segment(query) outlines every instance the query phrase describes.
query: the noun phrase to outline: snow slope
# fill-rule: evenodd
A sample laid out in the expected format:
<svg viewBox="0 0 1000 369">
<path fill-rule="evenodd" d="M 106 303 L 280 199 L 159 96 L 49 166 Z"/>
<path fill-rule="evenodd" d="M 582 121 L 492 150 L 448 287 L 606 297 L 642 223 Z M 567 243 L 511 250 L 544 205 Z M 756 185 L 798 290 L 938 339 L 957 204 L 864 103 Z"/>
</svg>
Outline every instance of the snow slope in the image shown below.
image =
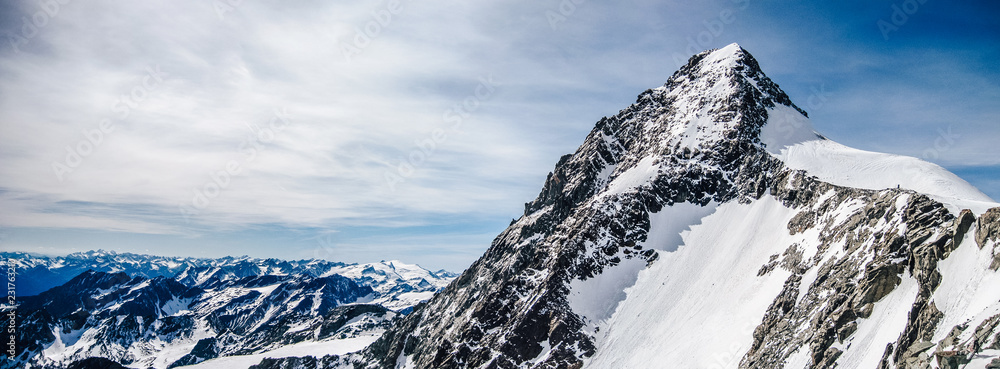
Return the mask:
<svg viewBox="0 0 1000 369">
<path fill-rule="evenodd" d="M 245 369 L 260 362 L 265 358 L 279 358 L 322 354 L 327 355 L 340 355 L 361 350 L 376 340 L 379 336 L 364 336 L 319 342 L 305 342 L 286 346 L 270 351 L 254 355 L 232 356 L 208 360 L 198 364 L 180 367 L 186 369 Z"/>
<path fill-rule="evenodd" d="M 626 290 L 627 297 L 620 305 L 605 329 L 599 333 L 597 354 L 585 362 L 585 368 L 641 368 L 657 362 L 669 367 L 682 363 L 687 368 L 736 367 L 751 343 L 753 331 L 771 302 L 781 289 L 788 273 L 773 273 L 764 277 L 756 277 L 761 265 L 766 264 L 770 255 L 780 252 L 802 235 L 792 236 L 782 233 L 757 230 L 781 229 L 795 213 L 769 196 L 750 204 L 726 203 L 685 233 L 680 233 L 683 243 L 675 252 L 660 252 L 661 257 L 649 268 L 640 272 L 635 285 Z M 651 234 L 664 232 L 661 227 L 674 228 L 670 223 L 662 221 L 652 224 Z"/>
<path fill-rule="evenodd" d="M 325 275 L 341 275 L 373 288 L 376 293 L 373 299 L 365 302 L 381 305 L 392 310 L 400 311 L 415 305 L 429 298 L 437 291 L 445 287 L 455 276 L 450 274 L 438 275 L 442 272 L 434 273 L 415 264 L 408 264 L 394 260 L 375 263 L 353 264 L 331 268 Z"/>
<path fill-rule="evenodd" d="M 621 264 L 587 280 L 573 280 L 570 284 L 570 292 L 567 297 L 573 311 L 587 318 L 591 330 L 602 327 L 612 315 L 620 302 L 626 298 L 626 288 L 635 284 L 641 270 L 646 269 L 646 263 L 641 259 L 626 259 Z M 703 206 L 687 203 L 682 203 L 662 209 L 659 213 L 651 214 L 651 222 L 656 225 L 649 233 L 645 242 L 641 244 L 644 248 L 657 250 L 674 251 L 683 244 L 682 235 L 695 225 L 699 224 L 705 216 L 714 212 L 718 204 Z"/>
<path fill-rule="evenodd" d="M 789 168 L 803 170 L 825 182 L 848 187 L 876 190 L 899 187 L 927 195 L 946 203 L 956 203 L 972 209 L 979 215 L 989 207 L 997 206 L 996 202 L 956 175 L 935 164 L 911 157 L 854 149 L 824 138 L 815 132 L 809 119 L 790 107 L 779 105 L 769 110 L 768 122 L 761 130 L 761 141 L 765 143 L 769 152 L 786 164 Z"/>
</svg>

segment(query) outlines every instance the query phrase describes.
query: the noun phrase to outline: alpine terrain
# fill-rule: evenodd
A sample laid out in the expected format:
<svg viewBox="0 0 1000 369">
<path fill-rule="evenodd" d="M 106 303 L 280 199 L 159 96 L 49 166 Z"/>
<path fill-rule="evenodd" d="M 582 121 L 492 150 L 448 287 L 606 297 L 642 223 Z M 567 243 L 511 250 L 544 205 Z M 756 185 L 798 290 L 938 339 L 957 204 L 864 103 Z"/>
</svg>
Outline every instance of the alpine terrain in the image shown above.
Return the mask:
<svg viewBox="0 0 1000 369">
<path fill-rule="evenodd" d="M 481 258 L 438 294 L 395 322 L 373 343 L 355 354 L 329 355 L 322 351 L 283 359 L 264 359 L 255 368 L 949 368 L 997 368 L 1000 361 L 1000 205 L 945 169 L 918 159 L 856 150 L 830 141 L 814 131 L 805 112 L 762 72 L 756 60 L 737 44 L 695 55 L 661 87 L 641 92 L 635 104 L 599 121 L 577 151 L 560 159 L 536 199 L 526 204 L 524 214 L 500 234 Z"/>
<path fill-rule="evenodd" d="M 390 322 L 445 286 L 455 275 L 444 271 L 434 272 L 393 260 L 367 264 L 348 264 L 318 260 L 289 261 L 243 257 L 214 259 L 178 258 L 95 251 L 54 258 L 18 253 L 3 253 L 4 259 L 16 267 L 19 280 L 35 279 L 35 288 L 61 280 L 61 276 L 84 269 L 80 274 L 37 295 L 20 297 L 17 309 L 17 357 L 0 361 L 0 368 L 67 368 L 91 358 L 104 358 L 129 367 L 158 369 L 204 363 L 210 367 L 237 367 L 234 361 L 250 361 L 245 368 L 261 360 L 257 355 L 320 349 L 347 352 L 359 350 L 375 340 Z"/>
</svg>

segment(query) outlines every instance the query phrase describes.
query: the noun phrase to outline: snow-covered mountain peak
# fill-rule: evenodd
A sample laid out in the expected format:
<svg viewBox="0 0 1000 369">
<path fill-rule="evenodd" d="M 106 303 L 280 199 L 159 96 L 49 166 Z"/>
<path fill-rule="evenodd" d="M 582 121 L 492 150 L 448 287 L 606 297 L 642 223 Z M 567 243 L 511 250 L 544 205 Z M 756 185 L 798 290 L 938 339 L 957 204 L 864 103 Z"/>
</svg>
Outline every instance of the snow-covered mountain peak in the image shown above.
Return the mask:
<svg viewBox="0 0 1000 369">
<path fill-rule="evenodd" d="M 764 174 L 780 165 L 774 156 L 780 149 L 804 141 L 822 138 L 813 131 L 804 111 L 797 107 L 779 87 L 763 73 L 753 56 L 735 43 L 723 48 L 699 53 L 670 77 L 663 86 L 648 90 L 639 95 L 635 103 L 613 116 L 602 118 L 576 152 L 561 159 L 537 199 L 527 204 L 525 216 L 551 205 L 563 210 L 573 204 L 634 192 L 641 187 L 676 183 L 684 189 L 668 196 L 676 201 L 706 204 L 713 199 L 723 201 L 738 195 L 756 192 Z M 781 120 L 769 120 L 770 116 L 781 117 Z M 773 132 L 762 136 L 768 130 Z"/>
<path fill-rule="evenodd" d="M 752 58 L 748 52 L 736 43 L 733 43 L 721 48 L 706 51 L 698 55 L 705 55 L 700 64 L 702 70 L 709 68 L 720 68 L 724 69 L 729 68 L 735 68 L 741 65 L 746 65 L 746 58 Z"/>
<path fill-rule="evenodd" d="M 785 106 L 805 117 L 806 113 L 792 103 L 787 94 L 764 74 L 755 58 L 748 52 L 735 43 L 722 48 L 703 52 L 692 57 L 687 64 L 670 77 L 667 83 L 653 91 L 665 105 L 669 105 L 672 111 L 663 121 L 671 122 L 666 139 L 692 149 L 726 139 L 739 139 L 755 141 L 763 122 L 744 119 L 748 113 L 760 113 L 758 108 L 772 109 L 778 106 Z M 734 135 L 732 131 L 743 131 Z"/>
<path fill-rule="evenodd" d="M 920 192 L 976 198 L 975 189 L 945 172 L 914 165 L 908 177 L 888 155 L 875 158 L 878 166 L 864 167 L 868 156 L 846 149 L 816 133 L 805 112 L 762 72 L 757 60 L 737 44 L 696 54 L 662 86 L 642 92 L 635 103 L 598 122 L 578 150 L 559 159 L 536 199 L 525 204 L 525 214 L 497 237 L 485 254 L 445 289 L 414 310 L 364 352 L 344 359 L 365 368 L 434 367 L 451 368 L 648 367 L 652 362 L 675 367 L 795 367 L 877 367 L 929 359 L 933 345 L 944 355 L 955 352 L 961 327 L 937 323 L 942 312 L 929 300 L 941 277 L 960 273 L 936 270 L 936 263 L 961 245 L 963 252 L 978 253 L 976 274 L 1000 267 L 993 244 L 970 239 L 987 240 L 992 228 L 1000 229 L 1000 208 L 950 207 Z M 994 332 L 1000 319 L 977 307 L 961 318 L 983 313 L 975 332 Z M 996 292 L 979 292 L 996 307 Z M 289 367 L 276 362 L 262 368 Z"/>
</svg>

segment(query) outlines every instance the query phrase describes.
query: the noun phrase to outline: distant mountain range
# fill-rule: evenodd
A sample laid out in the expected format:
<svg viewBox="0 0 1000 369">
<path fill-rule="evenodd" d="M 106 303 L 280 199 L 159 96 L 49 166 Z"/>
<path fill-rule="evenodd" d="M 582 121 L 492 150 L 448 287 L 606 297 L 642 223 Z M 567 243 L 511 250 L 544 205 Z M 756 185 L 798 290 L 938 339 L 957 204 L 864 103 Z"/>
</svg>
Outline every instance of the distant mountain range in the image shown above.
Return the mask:
<svg viewBox="0 0 1000 369">
<path fill-rule="evenodd" d="M 185 285 L 198 286 L 256 275 L 289 275 L 322 277 L 337 274 L 347 277 L 362 285 L 370 286 L 378 292 L 374 303 L 383 305 L 390 309 L 404 309 L 429 297 L 432 292 L 443 287 L 458 274 L 442 270 L 432 272 L 417 265 L 407 264 L 397 261 L 384 261 L 376 263 L 352 264 L 322 260 L 299 260 L 293 261 L 253 258 L 245 256 L 216 258 L 167 257 L 100 250 L 94 250 L 61 256 L 44 256 L 21 252 L 0 252 L 0 258 L 14 263 L 17 268 L 19 277 L 16 290 L 18 296 L 32 296 L 63 284 L 87 270 L 112 273 L 124 273 L 133 277 L 139 276 L 148 278 L 163 277 L 174 278 Z"/>
<path fill-rule="evenodd" d="M 3 362 L 3 368 L 29 364 L 34 368 L 61 368 L 90 357 L 104 357 L 129 366 L 161 368 L 193 364 L 219 357 L 254 354 L 293 344 L 377 336 L 384 328 L 385 322 L 407 312 L 445 286 L 456 275 L 445 271 L 432 272 L 417 266 L 394 261 L 364 264 L 349 264 L 319 260 L 290 261 L 244 257 L 211 259 L 164 257 L 97 250 L 57 258 L 9 252 L 0 255 L 19 269 L 18 344 L 20 353 L 16 360 Z"/>
</svg>

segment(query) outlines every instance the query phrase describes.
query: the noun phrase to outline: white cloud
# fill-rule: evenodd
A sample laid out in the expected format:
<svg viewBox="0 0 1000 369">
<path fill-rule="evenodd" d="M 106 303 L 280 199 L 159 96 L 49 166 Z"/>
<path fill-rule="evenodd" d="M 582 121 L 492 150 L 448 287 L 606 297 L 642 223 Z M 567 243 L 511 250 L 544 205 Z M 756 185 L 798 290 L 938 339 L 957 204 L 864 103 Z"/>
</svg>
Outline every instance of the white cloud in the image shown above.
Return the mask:
<svg viewBox="0 0 1000 369">
<path fill-rule="evenodd" d="M 672 55 L 684 51 L 709 20 L 738 3 L 688 4 L 641 1 L 626 4 L 583 1 L 553 30 L 546 13 L 559 10 L 560 1 L 520 2 L 401 1 L 402 10 L 378 27 L 378 34 L 348 59 L 343 50 L 363 29 L 384 16 L 388 1 L 279 3 L 247 0 L 220 17 L 213 6 L 225 1 L 69 2 L 17 52 L 5 44 L 0 51 L 0 191 L 0 227 L 78 228 L 156 234 L 185 234 L 235 230 L 267 223 L 291 228 L 386 227 L 420 226 L 456 217 L 486 219 L 517 216 L 522 204 L 534 197 L 558 156 L 573 151 L 598 119 L 628 105 L 640 91 L 663 83 L 676 68 Z M 717 47 L 739 40 L 760 58 L 766 71 L 794 96 L 816 83 L 836 84 L 841 75 L 887 62 L 861 52 L 843 53 L 844 45 L 808 45 L 795 41 L 808 32 L 790 33 L 772 27 L 779 19 L 746 10 L 710 43 Z M 859 118 L 865 109 L 879 110 L 873 117 L 906 110 L 911 117 L 948 116 L 984 121 L 996 118 L 996 108 L 977 114 L 945 109 L 922 113 L 934 96 L 922 90 L 893 110 L 874 104 L 868 85 L 856 84 L 839 92 L 823 113 L 846 108 L 847 113 L 831 117 Z M 114 125 L 79 166 L 59 180 L 51 164 L 66 164 L 67 146 L 76 151 L 105 118 Z M 214 189 L 213 177 L 232 161 L 238 165 L 225 188 L 187 223 L 178 208 L 192 204 L 197 192 Z M 972 136 L 948 151 L 947 163 L 971 160 L 993 148 L 994 132 Z M 458 131 L 448 110 L 475 96 L 482 79 L 493 79 L 496 89 L 482 98 Z M 37 3 L 23 0 L 1 19 L 3 29 L 17 33 L 21 16 L 36 11 Z M 275 117 L 275 111 L 286 111 L 289 124 L 255 147 L 252 138 Z M 913 143 L 933 142 L 935 131 L 931 129 L 887 150 L 919 155 Z M 389 185 L 385 177 L 421 153 L 406 181 Z M 435 128 L 447 133 L 430 152 L 416 143 L 434 138 Z M 149 83 L 149 68 L 160 68 L 166 76 L 154 85 Z M 926 65 L 926 74 L 948 70 L 948 63 Z M 881 141 L 852 134 L 861 147 Z M 805 57 L 820 49 L 828 64 Z M 766 37 L 751 38 L 756 28 L 769 30 Z"/>
<path fill-rule="evenodd" d="M 3 227 L 77 227 L 144 232 L 182 231 L 189 223 L 178 223 L 180 205 L 199 212 L 190 218 L 199 226 L 231 228 L 260 222 L 313 227 L 345 222 L 385 224 L 387 219 L 419 224 L 420 214 L 489 213 L 500 203 L 520 204 L 524 178 L 535 178 L 548 165 L 532 162 L 541 143 L 529 134 L 540 127 L 534 122 L 514 122 L 490 115 L 492 107 L 524 102 L 504 101 L 494 95 L 502 82 L 502 63 L 490 63 L 473 54 L 504 41 L 483 33 L 467 15 L 490 9 L 458 2 L 434 4 L 403 1 L 403 8 L 358 55 L 346 59 L 341 47 L 378 12 L 384 15 L 384 3 L 373 2 L 345 5 L 317 3 L 292 8 L 247 1 L 221 17 L 205 2 L 164 2 L 69 4 L 21 51 L 3 53 L 2 107 L 4 160 L 0 188 L 17 201 L 18 216 L 3 218 Z M 457 131 L 443 114 L 476 93 L 481 79 L 498 79 Z M 416 157 L 414 173 L 402 183 L 389 187 L 385 178 L 403 159 Z M 59 206 L 66 201 L 129 207 L 118 212 L 73 214 L 81 210 Z M 429 153 L 414 142 L 430 139 L 439 127 L 448 133 Z M 288 123 L 275 131 L 267 128 L 276 111 L 286 111 Z M 513 63 L 524 64 L 523 55 L 508 54 Z M 149 69 L 162 70 L 151 82 Z M 111 121 L 100 134 L 102 119 Z M 120 216 L 138 217 L 126 223 Z"/>
</svg>

